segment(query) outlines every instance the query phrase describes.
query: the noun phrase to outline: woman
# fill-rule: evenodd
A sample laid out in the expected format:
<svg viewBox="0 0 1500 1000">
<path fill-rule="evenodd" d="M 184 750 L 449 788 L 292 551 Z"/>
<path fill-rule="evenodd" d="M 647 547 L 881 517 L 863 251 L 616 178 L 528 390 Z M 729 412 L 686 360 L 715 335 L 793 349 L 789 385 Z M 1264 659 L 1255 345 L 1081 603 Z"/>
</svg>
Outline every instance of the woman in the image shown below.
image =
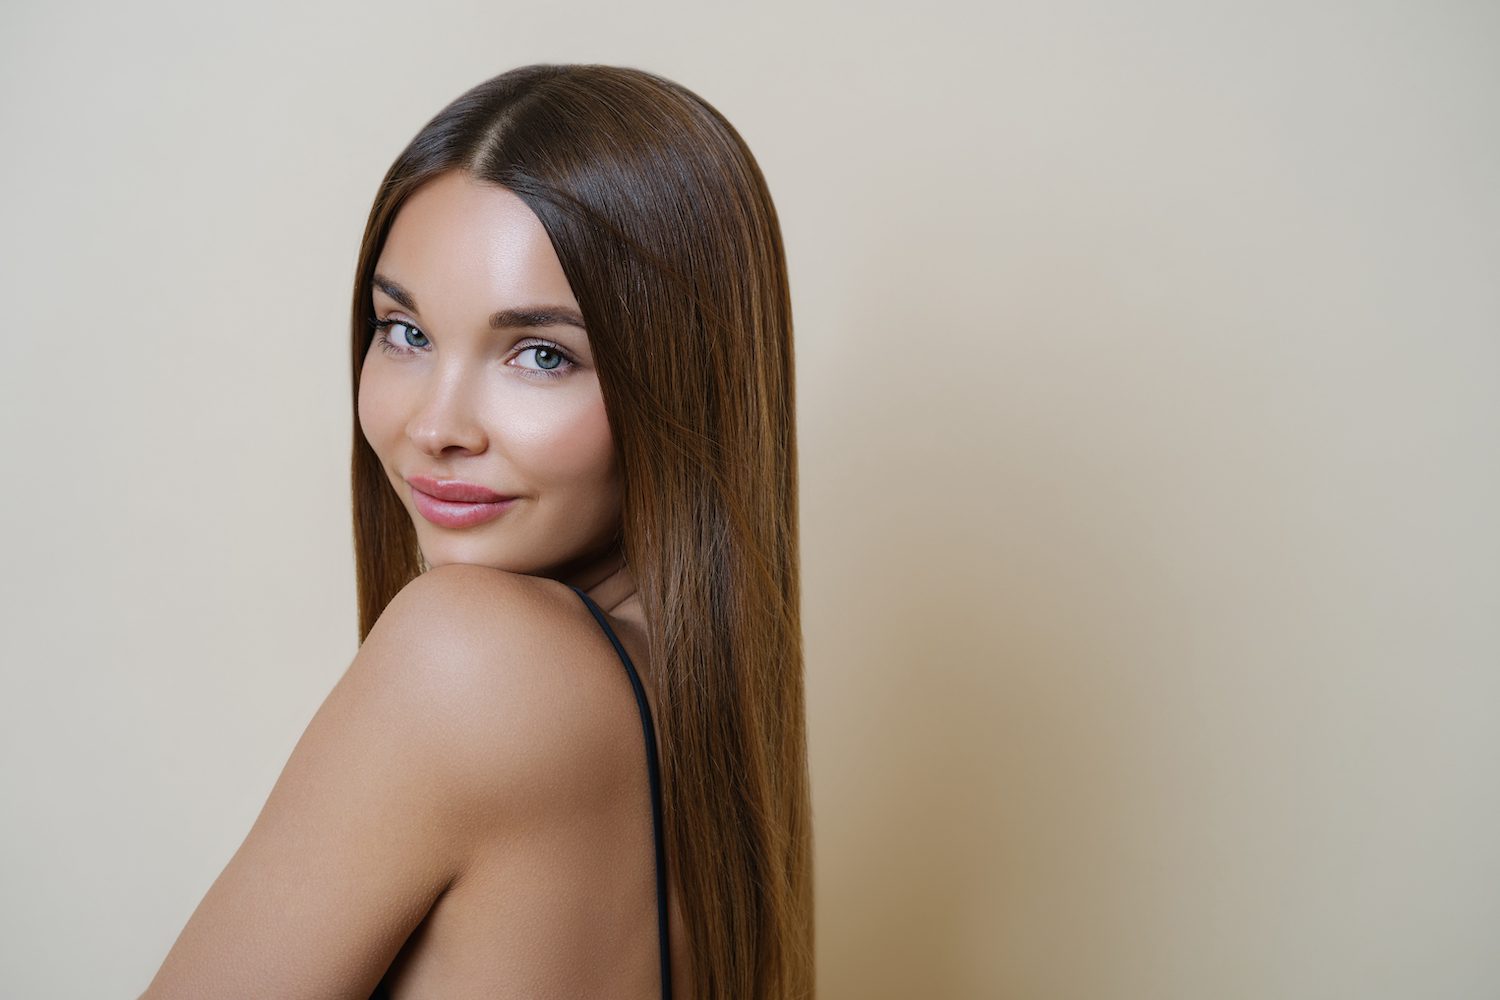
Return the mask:
<svg viewBox="0 0 1500 1000">
<path fill-rule="evenodd" d="M 507 72 L 464 93 L 423 128 L 392 165 L 376 197 L 359 256 L 353 299 L 354 513 L 362 647 L 302 736 L 246 839 L 198 906 L 148 990 L 146 997 L 438 997 L 785 998 L 813 996 L 811 847 L 800 633 L 792 336 L 785 262 L 775 210 L 753 155 L 721 114 L 684 87 L 643 71 L 596 65 L 534 65 Z"/>
</svg>

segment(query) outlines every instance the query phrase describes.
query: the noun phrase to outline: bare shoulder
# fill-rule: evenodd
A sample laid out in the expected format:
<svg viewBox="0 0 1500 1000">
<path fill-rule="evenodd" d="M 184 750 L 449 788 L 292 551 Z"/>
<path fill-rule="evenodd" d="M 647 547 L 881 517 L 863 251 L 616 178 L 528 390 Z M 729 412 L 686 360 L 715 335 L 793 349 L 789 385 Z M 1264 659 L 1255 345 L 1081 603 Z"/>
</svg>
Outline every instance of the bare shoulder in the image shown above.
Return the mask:
<svg viewBox="0 0 1500 1000">
<path fill-rule="evenodd" d="M 480 823 L 514 821 L 516 812 L 558 805 L 537 792 L 592 794 L 586 785 L 612 779 L 609 762 L 621 759 L 621 746 L 640 737 L 629 708 L 630 686 L 606 637 L 576 592 L 558 581 L 468 564 L 451 564 L 433 568 L 410 582 L 391 602 L 370 633 L 360 655 L 370 679 L 416 709 L 418 729 L 411 738 L 443 744 L 435 749 L 466 764 L 454 776 L 472 787 L 453 790 L 475 802 Z"/>
<path fill-rule="evenodd" d="M 595 650 L 604 636 L 578 594 L 558 581 L 469 564 L 452 564 L 433 568 L 412 580 L 395 596 L 372 628 L 360 655 L 418 675 L 409 679 L 429 684 L 447 677 L 456 685 L 472 685 L 465 694 L 523 694 L 523 688 L 567 676 L 560 668 L 575 654 Z"/>
</svg>

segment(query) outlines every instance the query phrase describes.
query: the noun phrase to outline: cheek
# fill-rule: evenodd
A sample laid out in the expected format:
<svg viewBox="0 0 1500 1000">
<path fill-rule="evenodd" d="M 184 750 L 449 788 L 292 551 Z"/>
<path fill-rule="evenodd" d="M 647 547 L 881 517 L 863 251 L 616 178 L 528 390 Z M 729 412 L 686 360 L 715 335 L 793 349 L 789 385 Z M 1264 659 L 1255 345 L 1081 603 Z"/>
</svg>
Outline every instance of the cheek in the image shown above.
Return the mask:
<svg viewBox="0 0 1500 1000">
<path fill-rule="evenodd" d="M 558 395 L 544 406 L 517 408 L 498 420 L 495 426 L 512 458 L 539 487 L 569 488 L 575 487 L 593 492 L 614 480 L 615 466 L 612 438 L 602 398 L 595 392 L 581 398 Z"/>
<path fill-rule="evenodd" d="M 367 364 L 362 371 L 357 399 L 357 415 L 362 435 L 383 460 L 390 441 L 390 427 L 394 419 L 394 411 L 387 386 L 383 382 L 380 375 L 380 366 Z"/>
</svg>

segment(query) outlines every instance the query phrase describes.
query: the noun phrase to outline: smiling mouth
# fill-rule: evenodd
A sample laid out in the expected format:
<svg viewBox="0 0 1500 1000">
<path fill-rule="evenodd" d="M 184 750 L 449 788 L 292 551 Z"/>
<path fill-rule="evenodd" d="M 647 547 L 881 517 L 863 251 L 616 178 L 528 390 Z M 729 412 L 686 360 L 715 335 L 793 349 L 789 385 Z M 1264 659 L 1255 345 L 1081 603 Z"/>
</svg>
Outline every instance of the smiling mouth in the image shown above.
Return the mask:
<svg viewBox="0 0 1500 1000">
<path fill-rule="evenodd" d="M 469 501 L 444 499 L 425 492 L 411 484 L 411 494 L 414 505 L 423 518 L 440 527 L 453 528 L 465 528 L 484 523 L 501 516 L 518 502 L 519 498 L 507 497 L 492 501 Z"/>
</svg>

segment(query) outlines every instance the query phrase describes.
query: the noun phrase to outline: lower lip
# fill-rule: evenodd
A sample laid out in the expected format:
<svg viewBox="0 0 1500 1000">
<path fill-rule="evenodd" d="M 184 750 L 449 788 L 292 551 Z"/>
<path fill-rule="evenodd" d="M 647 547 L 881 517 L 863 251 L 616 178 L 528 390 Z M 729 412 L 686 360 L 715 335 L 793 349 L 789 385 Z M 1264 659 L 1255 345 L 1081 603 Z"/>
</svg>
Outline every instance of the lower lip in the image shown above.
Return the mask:
<svg viewBox="0 0 1500 1000">
<path fill-rule="evenodd" d="M 464 528 L 487 522 L 500 516 L 517 502 L 517 497 L 495 502 L 468 502 L 441 500 L 410 486 L 414 505 L 425 519 L 439 526 L 450 528 Z"/>
</svg>

